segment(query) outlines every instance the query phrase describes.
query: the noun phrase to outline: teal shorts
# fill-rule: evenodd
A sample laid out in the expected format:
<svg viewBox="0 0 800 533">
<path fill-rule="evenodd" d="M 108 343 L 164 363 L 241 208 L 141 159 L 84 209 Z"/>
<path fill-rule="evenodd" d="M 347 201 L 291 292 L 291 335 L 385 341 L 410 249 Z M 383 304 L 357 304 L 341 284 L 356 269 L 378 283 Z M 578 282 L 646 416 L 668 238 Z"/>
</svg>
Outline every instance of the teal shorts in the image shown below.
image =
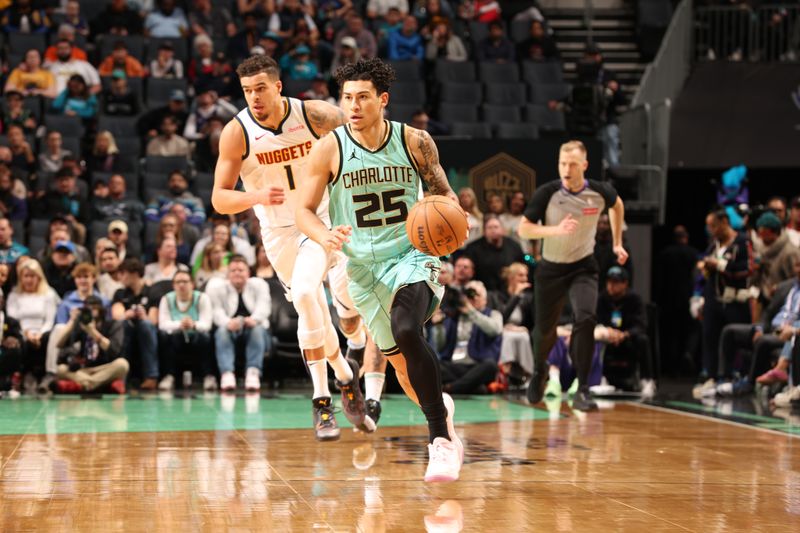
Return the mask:
<svg viewBox="0 0 800 533">
<path fill-rule="evenodd" d="M 412 248 L 402 255 L 386 261 L 369 264 L 359 264 L 348 262 L 347 270 L 349 278 L 348 290 L 356 308 L 365 321 L 368 329 L 379 349 L 387 356 L 395 355 L 399 352 L 391 330 L 391 309 L 394 297 L 398 290 L 405 286 L 419 282 L 427 282 L 433 293 L 433 301 L 426 317 L 426 321 L 439 304 L 444 290 L 438 281 L 440 262 L 438 258 L 433 257 Z"/>
</svg>

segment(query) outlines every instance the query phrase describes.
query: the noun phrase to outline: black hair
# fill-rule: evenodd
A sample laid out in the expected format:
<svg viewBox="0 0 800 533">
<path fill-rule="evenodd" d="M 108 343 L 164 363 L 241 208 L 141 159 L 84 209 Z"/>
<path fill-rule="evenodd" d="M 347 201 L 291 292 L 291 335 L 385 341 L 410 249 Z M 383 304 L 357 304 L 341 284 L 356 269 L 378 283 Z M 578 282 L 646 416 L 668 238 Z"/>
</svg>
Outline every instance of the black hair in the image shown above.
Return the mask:
<svg viewBox="0 0 800 533">
<path fill-rule="evenodd" d="M 137 274 L 141 277 L 144 277 L 144 273 L 145 269 L 144 265 L 140 259 L 133 257 L 124 259 L 118 268 L 119 272 L 133 273 Z"/>
<path fill-rule="evenodd" d="M 730 218 L 727 212 L 724 208 L 720 207 L 716 207 L 711 210 L 709 214 L 710 214 L 718 221 L 723 221 L 729 224 L 730 222 Z"/>
<path fill-rule="evenodd" d="M 266 55 L 253 55 L 244 60 L 236 69 L 236 73 L 240 78 L 253 76 L 262 72 L 266 73 L 271 80 L 276 80 L 280 79 L 280 68 L 273 58 Z"/>
<path fill-rule="evenodd" d="M 340 66 L 334 73 L 334 77 L 341 88 L 346 81 L 371 81 L 376 89 L 378 95 L 387 92 L 392 83 L 396 78 L 395 70 L 392 66 L 377 58 L 360 59 L 356 62 Z"/>
</svg>

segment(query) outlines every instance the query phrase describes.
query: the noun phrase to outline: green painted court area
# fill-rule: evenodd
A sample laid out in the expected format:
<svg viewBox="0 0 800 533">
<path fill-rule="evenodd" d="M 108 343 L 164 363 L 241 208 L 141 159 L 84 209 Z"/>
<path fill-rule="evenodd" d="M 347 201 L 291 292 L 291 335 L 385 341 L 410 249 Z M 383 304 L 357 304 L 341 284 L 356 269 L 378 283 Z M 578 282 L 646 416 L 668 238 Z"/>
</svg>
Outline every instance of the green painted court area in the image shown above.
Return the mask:
<svg viewBox="0 0 800 533">
<path fill-rule="evenodd" d="M 312 419 L 310 398 L 300 394 L 282 394 L 275 398 L 263 398 L 257 395 L 245 396 L 222 396 L 215 394 L 205 395 L 186 396 L 159 396 L 83 398 L 56 395 L 48 399 L 26 398 L 1 402 L 0 407 L 0 435 L 89 433 L 233 430 L 299 429 L 311 428 Z M 547 420 L 548 412 L 509 402 L 499 397 L 477 396 L 456 399 L 456 423 L 475 423 L 530 420 Z M 404 396 L 390 395 L 382 400 L 380 427 L 422 425 L 425 421 L 420 409 Z M 337 420 L 342 427 L 350 427 L 343 414 L 337 414 Z"/>
</svg>

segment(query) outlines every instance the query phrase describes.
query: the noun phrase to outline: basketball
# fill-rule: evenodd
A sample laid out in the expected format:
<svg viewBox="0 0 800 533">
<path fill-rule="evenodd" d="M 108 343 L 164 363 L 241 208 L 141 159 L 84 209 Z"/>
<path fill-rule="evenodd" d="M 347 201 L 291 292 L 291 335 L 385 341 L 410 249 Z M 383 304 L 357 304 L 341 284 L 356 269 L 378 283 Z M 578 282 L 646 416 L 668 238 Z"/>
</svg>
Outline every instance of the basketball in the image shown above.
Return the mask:
<svg viewBox="0 0 800 533">
<path fill-rule="evenodd" d="M 460 248 L 466 239 L 468 230 L 467 216 L 457 202 L 448 197 L 439 195 L 433 195 L 425 198 L 413 206 L 406 221 L 406 231 L 409 239 L 413 246 L 423 253 L 437 257 L 449 255 Z"/>
</svg>

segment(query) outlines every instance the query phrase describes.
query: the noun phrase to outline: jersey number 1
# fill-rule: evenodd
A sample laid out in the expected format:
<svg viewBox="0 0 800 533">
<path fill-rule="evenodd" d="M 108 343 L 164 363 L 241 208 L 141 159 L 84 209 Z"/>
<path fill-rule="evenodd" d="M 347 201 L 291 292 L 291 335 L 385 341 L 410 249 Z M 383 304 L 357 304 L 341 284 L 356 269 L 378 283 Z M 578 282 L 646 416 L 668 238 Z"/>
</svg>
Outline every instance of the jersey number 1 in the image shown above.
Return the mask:
<svg viewBox="0 0 800 533">
<path fill-rule="evenodd" d="M 290 165 L 285 165 L 284 167 L 286 171 L 287 178 L 290 190 L 295 190 L 295 184 L 292 171 L 292 166 Z"/>
<path fill-rule="evenodd" d="M 382 192 L 380 196 L 376 193 L 371 193 L 353 196 L 353 201 L 357 203 L 367 202 L 366 206 L 360 208 L 355 211 L 356 219 L 356 226 L 360 228 L 375 227 L 394 224 L 405 221 L 408 215 L 408 209 L 406 203 L 402 201 L 396 202 L 394 200 L 403 196 L 405 190 L 399 189 L 395 189 Z M 373 219 L 367 220 L 367 216 L 382 209 L 387 214 L 392 211 L 398 211 L 398 213 L 383 219 Z"/>
</svg>

